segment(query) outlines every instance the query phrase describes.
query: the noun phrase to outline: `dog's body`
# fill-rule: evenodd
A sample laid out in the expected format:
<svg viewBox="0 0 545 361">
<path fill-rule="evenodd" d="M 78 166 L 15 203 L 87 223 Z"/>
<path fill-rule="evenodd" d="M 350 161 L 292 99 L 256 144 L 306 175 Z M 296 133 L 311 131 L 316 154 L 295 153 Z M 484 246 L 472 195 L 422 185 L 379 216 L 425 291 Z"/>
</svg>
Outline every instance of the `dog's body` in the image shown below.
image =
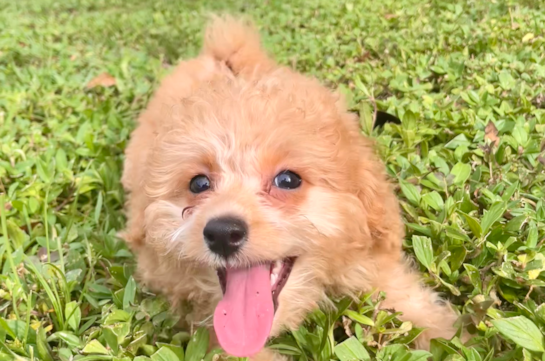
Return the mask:
<svg viewBox="0 0 545 361">
<path fill-rule="evenodd" d="M 217 19 L 208 30 L 203 51 L 199 57 L 179 65 L 175 72 L 164 80 L 143 114 L 127 148 L 123 184 L 130 195 L 127 206 L 128 224 L 125 237 L 137 255 L 140 278 L 152 288 L 169 296 L 173 304 L 191 303 L 191 310 L 186 313 L 187 322 L 209 321 L 216 308 L 214 323 L 220 342 L 229 353 L 244 356 L 256 353 L 265 337 L 278 335 L 282 330 L 296 328 L 310 311 L 327 301 L 327 295 L 354 295 L 376 288 L 388 294 L 382 307 L 404 312 L 400 318 L 427 329 L 417 340 L 416 347 L 427 348 L 430 338 L 453 336 L 456 316 L 432 291 L 421 286 L 418 277 L 405 263 L 401 247 L 404 232 L 397 202 L 369 140 L 361 136 L 356 118 L 346 111 L 341 99 L 315 81 L 274 63 L 260 47 L 259 37 L 251 28 L 235 20 Z M 255 340 L 249 335 L 241 346 L 229 338 L 231 333 L 256 333 Z M 269 268 L 272 286 L 268 288 L 262 279 Z"/>
</svg>

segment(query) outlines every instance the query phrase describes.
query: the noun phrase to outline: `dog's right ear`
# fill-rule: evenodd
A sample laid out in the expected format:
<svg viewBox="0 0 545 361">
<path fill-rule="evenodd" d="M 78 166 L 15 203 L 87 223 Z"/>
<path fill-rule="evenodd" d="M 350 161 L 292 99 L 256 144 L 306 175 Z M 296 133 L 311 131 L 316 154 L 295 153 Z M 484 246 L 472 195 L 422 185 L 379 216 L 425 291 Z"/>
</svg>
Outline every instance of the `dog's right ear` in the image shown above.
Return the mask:
<svg viewBox="0 0 545 361">
<path fill-rule="evenodd" d="M 379 159 L 375 152 L 373 143 L 368 139 L 360 139 L 360 165 L 358 168 L 358 195 L 366 214 L 367 229 L 369 229 L 372 248 L 376 255 L 381 254 L 393 259 L 397 260 L 401 257 L 402 243 L 404 236 L 404 227 L 401 216 L 400 208 L 396 196 L 384 170 L 384 165 Z"/>
<path fill-rule="evenodd" d="M 266 72 L 276 67 L 275 63 L 262 48 L 259 34 L 253 25 L 248 21 L 227 16 L 213 16 L 210 24 L 206 29 L 203 49 L 202 53 L 211 56 L 219 62 L 224 64 L 236 75 L 252 74 L 256 72 Z"/>
</svg>

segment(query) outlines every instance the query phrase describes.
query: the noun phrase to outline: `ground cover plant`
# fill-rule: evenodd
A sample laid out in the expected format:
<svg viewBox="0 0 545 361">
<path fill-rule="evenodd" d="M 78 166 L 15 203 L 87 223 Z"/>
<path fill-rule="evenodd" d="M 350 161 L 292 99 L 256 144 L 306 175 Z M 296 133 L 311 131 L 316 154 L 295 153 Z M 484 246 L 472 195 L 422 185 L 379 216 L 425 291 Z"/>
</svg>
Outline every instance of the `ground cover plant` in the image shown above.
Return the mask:
<svg viewBox="0 0 545 361">
<path fill-rule="evenodd" d="M 352 109 L 360 114 L 362 132 L 374 138 L 399 195 L 408 232 L 403 245 L 424 275 L 424 281 L 441 292 L 456 306 L 472 335 L 470 342 L 434 340 L 430 352 L 409 350 L 408 346 L 421 330 L 399 321 L 397 315 L 363 293 L 360 300 L 336 299 L 337 309 L 314 312 L 300 329 L 271 342 L 271 346 L 298 360 L 474 360 L 544 360 L 545 182 L 545 14 L 538 0 L 459 1 L 437 0 L 332 1 L 326 0 L 262 1 L 70 0 L 59 2 L 48 0 L 1 1 L 0 21 L 0 360 L 94 360 L 213 361 L 221 351 L 208 349 L 209 335 L 198 323 L 186 331 L 175 327 L 179 319 L 161 298 L 140 287 L 133 276 L 134 260 L 116 233 L 123 228 L 123 193 L 119 182 L 124 148 L 134 120 L 161 77 L 179 61 L 197 53 L 206 12 L 224 10 L 252 15 L 261 30 L 267 47 L 280 62 L 316 77 L 347 95 Z M 403 122 L 372 130 L 377 109 L 397 116 Z"/>
</svg>

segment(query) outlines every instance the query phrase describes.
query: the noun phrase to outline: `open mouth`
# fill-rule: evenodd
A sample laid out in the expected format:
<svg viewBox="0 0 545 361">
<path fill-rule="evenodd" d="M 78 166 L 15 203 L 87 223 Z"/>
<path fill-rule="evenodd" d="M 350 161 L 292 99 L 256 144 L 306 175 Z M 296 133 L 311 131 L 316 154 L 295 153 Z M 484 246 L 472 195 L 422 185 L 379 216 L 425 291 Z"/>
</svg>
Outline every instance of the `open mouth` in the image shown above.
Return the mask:
<svg viewBox="0 0 545 361">
<path fill-rule="evenodd" d="M 266 264 L 270 265 L 270 279 L 271 293 L 274 306 L 274 310 L 276 311 L 278 307 L 278 297 L 281 291 L 285 285 L 293 267 L 296 257 L 289 257 L 282 260 L 278 260 L 274 262 L 267 262 Z M 217 273 L 223 293 L 225 296 L 227 284 L 227 271 L 225 268 L 217 269 Z"/>
<path fill-rule="evenodd" d="M 254 355 L 262 349 L 269 336 L 275 313 L 278 307 L 278 298 L 289 277 L 295 263 L 296 257 L 289 257 L 282 260 L 257 264 L 246 268 L 226 268 L 218 269 L 217 273 L 223 292 L 223 299 L 218 303 L 214 315 L 214 327 L 218 340 L 225 351 L 232 356 L 241 357 L 248 357 Z"/>
</svg>

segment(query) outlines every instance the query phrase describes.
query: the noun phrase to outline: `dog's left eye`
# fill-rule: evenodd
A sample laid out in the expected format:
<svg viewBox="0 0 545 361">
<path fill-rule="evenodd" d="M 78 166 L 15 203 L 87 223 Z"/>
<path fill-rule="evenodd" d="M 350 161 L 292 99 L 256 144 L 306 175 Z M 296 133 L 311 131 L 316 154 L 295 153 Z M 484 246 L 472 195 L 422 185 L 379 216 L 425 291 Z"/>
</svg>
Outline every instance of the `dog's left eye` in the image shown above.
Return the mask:
<svg viewBox="0 0 545 361">
<path fill-rule="evenodd" d="M 191 192 L 196 194 L 199 193 L 203 192 L 209 189 L 210 187 L 210 181 L 208 177 L 204 175 L 198 175 L 191 179 L 189 186 Z"/>
<path fill-rule="evenodd" d="M 278 174 L 274 179 L 274 185 L 281 189 L 285 189 L 289 190 L 298 188 L 302 184 L 302 180 L 300 176 L 293 172 L 288 170 L 285 170 Z"/>
</svg>

